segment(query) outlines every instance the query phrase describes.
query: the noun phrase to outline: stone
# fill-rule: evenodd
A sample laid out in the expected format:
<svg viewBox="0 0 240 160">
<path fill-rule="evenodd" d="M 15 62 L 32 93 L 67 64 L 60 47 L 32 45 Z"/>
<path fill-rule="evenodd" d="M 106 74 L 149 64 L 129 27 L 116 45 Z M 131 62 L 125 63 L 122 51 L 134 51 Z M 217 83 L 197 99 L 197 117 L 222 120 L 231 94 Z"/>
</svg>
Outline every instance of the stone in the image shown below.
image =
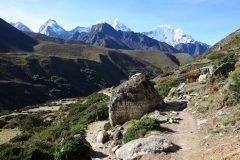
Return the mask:
<svg viewBox="0 0 240 160">
<path fill-rule="evenodd" d="M 108 141 L 109 137 L 109 133 L 108 135 L 107 131 L 100 131 L 97 136 L 97 142 L 100 143 L 106 143 L 104 142 Z"/>
<path fill-rule="evenodd" d="M 207 74 L 203 74 L 199 76 L 198 81 L 198 82 L 202 84 L 207 82 L 208 75 Z"/>
<path fill-rule="evenodd" d="M 115 133 L 117 134 L 114 134 L 113 138 L 114 140 L 118 140 L 122 138 L 123 136 L 122 132 L 119 130 Z"/>
<path fill-rule="evenodd" d="M 112 148 L 112 151 L 114 154 L 116 150 L 120 148 L 120 145 L 118 145 Z"/>
<path fill-rule="evenodd" d="M 211 65 L 210 66 L 206 66 L 200 69 L 201 73 L 205 74 L 209 74 L 207 73 L 212 74 L 214 70 L 216 67 L 217 66 Z"/>
<path fill-rule="evenodd" d="M 156 113 L 149 116 L 150 118 L 154 118 L 158 120 L 161 124 L 162 121 L 163 123 L 168 121 L 168 118 L 164 116 L 159 113 L 154 112 Z"/>
<path fill-rule="evenodd" d="M 171 88 L 168 94 L 168 97 L 173 97 L 176 91 L 176 88 L 174 87 L 172 88 Z"/>
<path fill-rule="evenodd" d="M 153 136 L 148 137 L 146 138 L 142 138 L 131 141 L 123 145 L 123 146 L 116 150 L 116 154 L 117 158 L 125 160 L 132 159 L 133 159 L 141 155 L 148 154 L 160 154 L 163 152 L 173 152 L 178 150 L 179 148 L 177 145 L 173 144 L 170 140 L 165 137 L 153 135 Z"/>
<path fill-rule="evenodd" d="M 177 89 L 178 94 L 179 93 L 183 93 L 184 92 L 184 88 L 186 85 L 186 83 L 183 83 L 179 85 Z"/>
<path fill-rule="evenodd" d="M 208 120 L 209 119 L 202 119 L 204 120 L 197 119 L 197 124 L 198 126 L 204 124 L 206 124 Z"/>
<path fill-rule="evenodd" d="M 136 73 L 138 74 L 133 75 L 129 80 L 124 82 L 120 85 L 112 90 L 112 93 L 110 98 L 109 107 L 109 119 L 112 126 L 114 126 L 118 124 L 122 124 L 127 121 L 134 119 L 139 119 L 144 115 L 149 112 L 154 110 L 156 106 L 164 106 L 164 102 L 149 80 L 142 74 L 140 73 Z"/>
</svg>

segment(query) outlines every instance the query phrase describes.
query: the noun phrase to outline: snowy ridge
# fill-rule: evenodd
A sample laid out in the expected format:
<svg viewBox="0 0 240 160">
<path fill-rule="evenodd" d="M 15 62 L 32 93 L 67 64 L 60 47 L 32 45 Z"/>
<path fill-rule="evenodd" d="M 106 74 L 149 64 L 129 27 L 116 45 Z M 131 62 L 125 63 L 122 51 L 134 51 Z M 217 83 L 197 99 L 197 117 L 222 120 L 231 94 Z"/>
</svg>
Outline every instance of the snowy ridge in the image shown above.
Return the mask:
<svg viewBox="0 0 240 160">
<path fill-rule="evenodd" d="M 82 32 L 87 32 L 87 34 L 90 30 L 90 27 L 83 27 L 77 26 L 76 28 L 70 31 L 69 32 L 69 33 L 74 34 L 77 32 L 81 33 Z"/>
<path fill-rule="evenodd" d="M 191 36 L 183 32 L 180 28 L 178 29 L 174 29 L 168 25 L 160 25 L 155 28 L 147 32 L 143 32 L 143 34 L 144 34 L 151 38 L 155 39 L 162 42 L 166 42 L 168 44 L 172 46 L 176 46 L 177 44 L 184 43 L 194 43 L 195 41 Z"/>
<path fill-rule="evenodd" d="M 13 23 L 11 22 L 10 24 L 14 27 L 18 29 L 19 30 L 26 32 L 32 32 L 29 28 L 22 23 L 21 22 Z"/>
<path fill-rule="evenodd" d="M 122 23 L 116 18 L 112 25 L 112 27 L 116 30 L 127 31 L 131 31 L 131 29 L 130 29 L 125 25 Z"/>
<path fill-rule="evenodd" d="M 38 33 L 44 34 L 52 37 L 64 38 L 65 39 L 69 37 L 70 37 L 71 34 L 69 33 L 55 21 L 50 19 L 41 26 Z"/>
</svg>

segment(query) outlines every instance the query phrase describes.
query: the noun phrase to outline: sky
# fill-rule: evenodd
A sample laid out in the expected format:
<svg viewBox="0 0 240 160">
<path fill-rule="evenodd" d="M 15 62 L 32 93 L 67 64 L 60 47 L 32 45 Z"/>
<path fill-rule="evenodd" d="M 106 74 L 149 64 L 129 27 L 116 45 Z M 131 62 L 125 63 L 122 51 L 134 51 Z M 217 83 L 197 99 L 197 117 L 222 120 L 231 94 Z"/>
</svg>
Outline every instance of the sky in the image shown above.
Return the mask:
<svg viewBox="0 0 240 160">
<path fill-rule="evenodd" d="M 117 18 L 134 32 L 145 32 L 158 26 L 159 25 L 166 24 L 175 29 L 180 28 L 186 33 L 192 36 L 196 40 L 212 45 L 216 43 L 233 32 L 240 28 L 240 0 L 123 0 L 119 1 L 115 0 L 0 0 L 0 17 L 8 22 L 21 22 L 30 28 L 32 31 L 37 32 L 41 25 L 43 25 L 48 19 L 53 19 L 67 31 L 71 30 L 78 26 L 85 27 L 90 27 L 103 19 L 111 24 Z"/>
</svg>

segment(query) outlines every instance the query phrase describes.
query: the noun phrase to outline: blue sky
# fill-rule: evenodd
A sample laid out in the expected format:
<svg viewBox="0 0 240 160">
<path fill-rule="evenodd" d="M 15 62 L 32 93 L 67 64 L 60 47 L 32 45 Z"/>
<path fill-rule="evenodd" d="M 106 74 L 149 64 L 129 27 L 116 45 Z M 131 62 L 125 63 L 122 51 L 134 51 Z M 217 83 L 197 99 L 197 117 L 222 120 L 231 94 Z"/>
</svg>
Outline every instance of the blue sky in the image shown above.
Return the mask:
<svg viewBox="0 0 240 160">
<path fill-rule="evenodd" d="M 173 28 L 181 28 L 184 32 L 189 34 L 196 40 L 212 45 L 236 30 L 240 28 L 240 0 L 123 0 L 119 1 L 111 0 L 0 0 L 0 17 L 9 22 L 16 22 L 20 21 L 34 31 L 37 32 L 41 25 L 50 19 L 56 20 L 64 29 L 69 30 L 73 29 L 77 26 L 90 27 L 98 21 L 103 19 L 110 23 L 112 23 L 116 17 L 117 18 L 132 30 L 136 32 L 144 32 L 163 24 L 169 25 Z"/>
</svg>

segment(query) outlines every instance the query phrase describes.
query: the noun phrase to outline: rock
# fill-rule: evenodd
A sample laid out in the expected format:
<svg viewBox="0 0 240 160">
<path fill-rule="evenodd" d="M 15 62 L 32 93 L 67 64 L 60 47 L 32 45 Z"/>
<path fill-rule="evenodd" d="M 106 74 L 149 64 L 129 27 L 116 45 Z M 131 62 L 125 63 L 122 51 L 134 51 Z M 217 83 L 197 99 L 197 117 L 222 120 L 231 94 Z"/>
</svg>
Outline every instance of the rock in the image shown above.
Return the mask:
<svg viewBox="0 0 240 160">
<path fill-rule="evenodd" d="M 211 66 L 206 66 L 200 69 L 200 71 L 204 74 L 209 74 L 207 73 L 212 74 L 213 72 L 213 70 L 217 67 L 213 65 L 209 65 Z"/>
<path fill-rule="evenodd" d="M 112 148 L 112 151 L 114 154 L 116 150 L 120 148 L 120 145 L 118 145 Z"/>
<path fill-rule="evenodd" d="M 117 157 L 117 158 L 125 160 L 132 159 L 133 159 L 141 155 L 148 154 L 159 154 L 163 152 L 171 152 L 175 151 L 179 149 L 179 147 L 174 144 L 168 139 L 164 137 L 160 136 L 151 136 L 147 138 L 142 138 L 131 141 L 125 144 L 121 147 L 115 152 Z"/>
<path fill-rule="evenodd" d="M 118 140 L 122 138 L 123 136 L 122 132 L 119 130 L 115 133 L 117 134 L 114 134 L 113 138 L 115 139 L 113 140 Z"/>
<path fill-rule="evenodd" d="M 180 93 L 184 92 L 184 88 L 186 85 L 186 83 L 183 83 L 179 85 L 177 89 L 177 92 Z"/>
<path fill-rule="evenodd" d="M 154 88 L 150 81 L 142 74 L 140 73 L 136 73 L 138 74 L 133 75 L 129 80 L 124 82 L 120 85 L 112 90 L 112 93 L 110 98 L 109 109 L 109 116 L 110 122 L 112 126 L 119 124 L 121 124 L 127 121 L 134 119 L 139 119 L 144 115 L 150 111 L 154 110 L 154 109 L 157 105 L 164 106 L 164 102 L 162 98 L 160 97 L 158 93 Z"/>
<path fill-rule="evenodd" d="M 199 76 L 198 81 L 199 83 L 203 83 L 202 84 L 207 82 L 208 75 L 207 74 L 203 74 Z"/>
<path fill-rule="evenodd" d="M 176 91 L 176 88 L 174 87 L 172 88 L 171 88 L 168 94 L 168 97 L 173 97 Z"/>
<path fill-rule="evenodd" d="M 158 120 L 159 122 L 163 122 L 163 123 L 168 121 L 168 118 L 162 115 L 158 112 L 154 112 L 156 113 L 149 116 L 150 118 L 154 118 Z"/>
<path fill-rule="evenodd" d="M 232 63 L 226 62 L 228 63 L 224 63 L 219 66 L 213 73 L 214 76 L 215 74 L 215 76 L 220 74 L 226 77 L 228 76 L 228 72 L 230 72 L 234 70 L 235 68 L 234 64 Z"/>
<path fill-rule="evenodd" d="M 109 137 L 109 133 L 108 135 L 107 131 L 100 131 L 97 136 L 97 142 L 100 143 L 106 143 L 104 142 L 108 141 Z"/>
<path fill-rule="evenodd" d="M 172 117 L 171 115 L 171 119 L 176 120 L 180 120 L 180 117 L 178 116 L 173 115 Z"/>
<path fill-rule="evenodd" d="M 173 123 L 174 122 L 172 118 L 170 118 L 168 122 L 171 123 Z"/>
<path fill-rule="evenodd" d="M 204 120 L 197 119 L 197 124 L 198 126 L 203 124 L 207 123 L 208 119 L 202 119 Z"/>
<path fill-rule="evenodd" d="M 121 126 L 120 125 L 119 130 L 122 130 L 125 129 Z"/>
</svg>

